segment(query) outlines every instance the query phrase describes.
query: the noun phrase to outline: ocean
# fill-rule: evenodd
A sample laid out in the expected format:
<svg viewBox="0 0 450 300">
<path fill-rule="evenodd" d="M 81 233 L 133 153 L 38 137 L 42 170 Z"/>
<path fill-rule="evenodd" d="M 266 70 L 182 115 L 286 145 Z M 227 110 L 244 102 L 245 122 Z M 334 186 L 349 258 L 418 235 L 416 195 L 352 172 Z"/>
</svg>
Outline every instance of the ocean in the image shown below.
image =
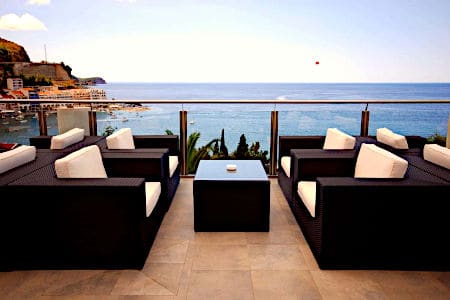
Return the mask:
<svg viewBox="0 0 450 300">
<path fill-rule="evenodd" d="M 244 134 L 249 145 L 257 141 L 261 143 L 261 150 L 269 150 L 270 122 L 270 112 L 274 109 L 279 110 L 279 135 L 304 135 L 325 134 L 327 128 L 335 127 L 354 135 L 359 135 L 361 112 L 366 106 L 362 104 L 322 104 L 306 105 L 284 104 L 243 104 L 155 104 L 147 105 L 149 110 L 137 112 L 118 111 L 112 116 L 106 113 L 98 113 L 98 133 L 101 134 L 108 125 L 114 128 L 130 127 L 135 134 L 164 134 L 166 129 L 179 134 L 179 110 L 188 110 L 188 135 L 194 132 L 200 132 L 201 136 L 196 147 L 202 146 L 214 138 L 219 138 L 224 128 L 226 145 L 230 151 L 235 149 L 241 135 Z M 399 100 L 420 99 L 450 99 L 450 83 L 110 83 L 96 86 L 106 91 L 108 99 L 138 100 L 219 99 L 271 100 L 332 99 L 352 100 L 357 99 L 395 99 Z M 450 104 L 370 104 L 368 108 L 370 112 L 369 134 L 374 134 L 377 128 L 386 127 L 400 134 L 430 136 L 436 133 L 446 136 L 450 109 Z M 39 134 L 37 119 L 28 118 L 26 123 L 18 123 L 11 119 L 8 124 L 0 124 L 0 141 L 28 144 L 28 138 Z M 54 115 L 50 115 L 47 122 L 49 134 L 57 134 L 57 122 Z M 16 126 L 16 130 L 10 131 L 11 126 Z"/>
</svg>

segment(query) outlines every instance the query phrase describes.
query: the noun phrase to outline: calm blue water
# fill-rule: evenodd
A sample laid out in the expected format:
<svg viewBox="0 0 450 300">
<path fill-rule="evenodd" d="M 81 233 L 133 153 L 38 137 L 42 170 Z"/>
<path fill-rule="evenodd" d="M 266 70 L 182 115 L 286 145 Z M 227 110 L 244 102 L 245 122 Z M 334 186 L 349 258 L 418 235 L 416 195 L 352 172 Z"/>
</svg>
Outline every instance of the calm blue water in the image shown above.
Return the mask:
<svg viewBox="0 0 450 300">
<path fill-rule="evenodd" d="M 250 84 L 217 84 L 213 83 L 193 84 L 112 83 L 96 86 L 105 90 L 109 99 L 158 99 L 162 100 L 189 99 L 287 99 L 446 99 L 450 99 L 450 83 L 414 84 L 368 84 L 364 83 L 334 84 L 298 84 L 294 83 Z M 248 145 L 258 140 L 264 150 L 268 150 L 270 130 L 270 111 L 274 109 L 273 105 L 203 104 L 182 105 L 178 104 L 155 104 L 149 106 L 150 110 L 138 113 L 121 111 L 116 113 L 117 118 L 113 119 L 105 113 L 98 113 L 98 131 L 100 135 L 106 126 L 112 126 L 116 128 L 130 127 L 135 134 L 163 134 L 167 128 L 178 134 L 179 122 L 179 110 L 183 109 L 188 111 L 188 134 L 196 131 L 202 134 L 197 146 L 201 146 L 214 138 L 220 137 L 221 129 L 225 128 L 225 140 L 229 149 L 234 150 L 242 133 L 246 136 Z M 328 127 L 336 127 L 351 134 L 358 134 L 360 129 L 360 118 L 364 105 L 345 104 L 339 105 L 305 105 L 279 104 L 275 107 L 279 112 L 279 135 L 295 135 L 324 134 Z M 387 127 L 402 134 L 413 134 L 429 136 L 437 132 L 446 136 L 450 108 L 450 104 L 379 104 L 368 106 L 371 114 L 369 133 L 373 135 L 378 127 Z M 9 142 L 13 141 L 27 144 L 29 136 L 38 135 L 37 120 L 29 118 L 28 123 L 0 125 L 0 140 Z M 49 134 L 57 134 L 56 117 L 50 116 L 48 120 Z M 5 132 L 10 125 L 25 127 L 14 132 Z M 121 121 L 125 117 L 127 121 Z"/>
</svg>

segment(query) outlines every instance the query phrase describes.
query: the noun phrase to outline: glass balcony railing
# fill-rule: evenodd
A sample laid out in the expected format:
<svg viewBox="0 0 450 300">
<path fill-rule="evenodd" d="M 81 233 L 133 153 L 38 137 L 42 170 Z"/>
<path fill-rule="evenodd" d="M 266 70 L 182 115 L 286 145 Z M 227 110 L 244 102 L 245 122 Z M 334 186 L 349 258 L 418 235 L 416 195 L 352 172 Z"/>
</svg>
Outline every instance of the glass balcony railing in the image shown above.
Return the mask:
<svg viewBox="0 0 450 300">
<path fill-rule="evenodd" d="M 125 127 L 131 127 L 133 134 L 165 134 L 169 132 L 180 136 L 180 142 L 184 175 L 191 173 L 186 167 L 187 155 L 186 147 L 191 137 L 198 135 L 194 147 L 199 148 L 209 145 L 210 158 L 221 157 L 213 147 L 226 147 L 229 156 L 237 151 L 244 138 L 249 150 L 257 150 L 253 157 L 267 158 L 267 169 L 269 174 L 276 175 L 278 137 L 286 135 L 324 135 L 328 127 L 336 127 L 352 135 L 375 135 L 376 128 L 385 127 L 405 135 L 417 135 L 429 137 L 435 134 L 447 136 L 450 110 L 450 100 L 428 100 L 423 100 L 69 100 L 64 100 L 65 105 L 74 106 L 88 106 L 90 111 L 90 135 L 101 135 Z M 30 137 L 38 135 L 58 135 L 58 121 L 56 111 L 61 104 L 58 100 L 16 100 L 0 100 L 3 107 L 0 111 L 0 142 L 28 144 Z M 36 104 L 31 111 L 29 105 L 31 101 Z M 16 109 L 4 109 L 8 104 Z M 364 119 L 363 115 L 370 117 Z"/>
</svg>

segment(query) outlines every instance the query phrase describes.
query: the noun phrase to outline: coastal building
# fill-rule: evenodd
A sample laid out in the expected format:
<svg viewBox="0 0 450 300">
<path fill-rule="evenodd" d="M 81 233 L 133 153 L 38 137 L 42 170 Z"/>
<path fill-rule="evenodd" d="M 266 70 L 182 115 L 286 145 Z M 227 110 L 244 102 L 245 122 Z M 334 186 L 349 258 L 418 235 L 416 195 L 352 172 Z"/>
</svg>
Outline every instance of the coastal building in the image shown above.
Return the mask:
<svg viewBox="0 0 450 300">
<path fill-rule="evenodd" d="M 10 90 L 15 90 L 22 89 L 23 87 L 23 80 L 20 78 L 8 78 L 7 81 L 7 88 Z"/>
</svg>

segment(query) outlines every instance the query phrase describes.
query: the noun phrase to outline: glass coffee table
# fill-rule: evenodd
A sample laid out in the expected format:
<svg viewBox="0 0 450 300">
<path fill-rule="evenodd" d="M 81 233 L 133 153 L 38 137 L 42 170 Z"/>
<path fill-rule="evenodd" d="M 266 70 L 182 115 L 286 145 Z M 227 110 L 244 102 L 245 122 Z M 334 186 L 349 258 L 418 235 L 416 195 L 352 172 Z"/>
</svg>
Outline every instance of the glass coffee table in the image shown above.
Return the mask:
<svg viewBox="0 0 450 300">
<path fill-rule="evenodd" d="M 201 160 L 195 176 L 193 185 L 194 201 L 194 231 L 269 231 L 270 201 L 270 182 L 260 160 Z M 231 164 L 236 166 L 236 171 L 228 171 L 226 166 Z"/>
</svg>

